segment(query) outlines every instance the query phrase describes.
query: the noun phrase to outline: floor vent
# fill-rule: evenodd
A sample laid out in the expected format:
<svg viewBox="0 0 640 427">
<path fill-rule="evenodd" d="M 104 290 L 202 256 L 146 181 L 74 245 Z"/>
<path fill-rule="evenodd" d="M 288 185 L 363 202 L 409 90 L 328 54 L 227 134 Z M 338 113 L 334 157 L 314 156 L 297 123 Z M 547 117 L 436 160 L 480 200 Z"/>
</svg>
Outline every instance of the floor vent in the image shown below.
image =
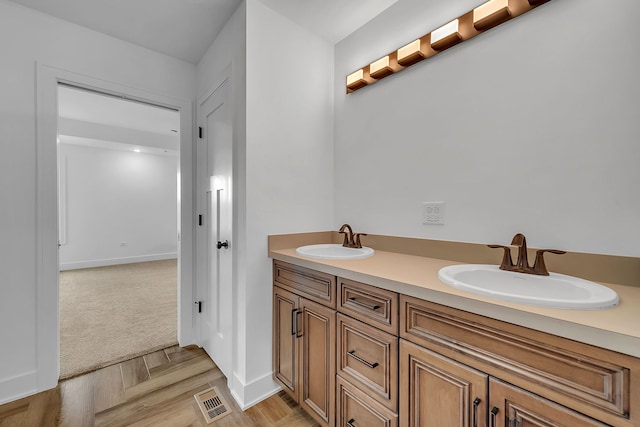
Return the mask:
<svg viewBox="0 0 640 427">
<path fill-rule="evenodd" d="M 219 392 L 216 386 L 194 395 L 194 397 L 208 425 L 209 424 L 233 412 L 230 407 Z"/>
</svg>

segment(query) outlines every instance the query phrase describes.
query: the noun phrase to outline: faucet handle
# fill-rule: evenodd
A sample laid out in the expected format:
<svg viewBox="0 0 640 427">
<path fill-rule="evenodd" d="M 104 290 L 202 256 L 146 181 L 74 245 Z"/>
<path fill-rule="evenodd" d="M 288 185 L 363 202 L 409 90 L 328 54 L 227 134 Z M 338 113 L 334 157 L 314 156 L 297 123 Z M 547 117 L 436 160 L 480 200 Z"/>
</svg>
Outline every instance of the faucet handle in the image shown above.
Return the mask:
<svg viewBox="0 0 640 427">
<path fill-rule="evenodd" d="M 493 244 L 489 244 L 491 245 L 486 245 L 490 248 L 501 248 L 504 250 L 503 257 L 501 264 L 499 268 L 502 270 L 510 270 L 514 267 L 511 255 L 511 248 L 512 247 L 508 246 Z"/>
<path fill-rule="evenodd" d="M 544 261 L 544 253 L 547 252 L 555 254 L 565 254 L 566 251 L 551 249 L 541 249 L 536 251 L 536 256 L 533 268 L 531 269 L 531 273 L 538 275 L 548 276 L 549 274 Z"/>
<path fill-rule="evenodd" d="M 367 236 L 367 234 L 365 233 L 355 233 L 354 236 L 354 247 L 357 248 L 362 248 L 361 239 L 360 241 L 360 236 Z"/>
</svg>

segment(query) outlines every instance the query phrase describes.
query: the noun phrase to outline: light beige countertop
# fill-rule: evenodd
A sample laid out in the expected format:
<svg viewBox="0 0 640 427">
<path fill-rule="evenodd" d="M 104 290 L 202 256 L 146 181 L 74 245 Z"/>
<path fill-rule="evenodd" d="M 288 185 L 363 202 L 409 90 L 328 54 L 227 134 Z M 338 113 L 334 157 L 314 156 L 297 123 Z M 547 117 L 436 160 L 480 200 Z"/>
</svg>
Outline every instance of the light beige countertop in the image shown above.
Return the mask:
<svg viewBox="0 0 640 427">
<path fill-rule="evenodd" d="M 271 258 L 345 278 L 485 316 L 634 356 L 640 357 L 640 287 L 598 282 L 618 292 L 620 304 L 614 308 L 602 310 L 574 310 L 546 308 L 496 300 L 462 291 L 442 283 L 437 277 L 439 269 L 449 265 L 463 263 L 435 258 L 375 250 L 375 254 L 369 258 L 353 260 L 324 260 L 307 258 L 296 254 L 295 247 L 284 248 L 280 245 L 271 245 L 269 254 Z"/>
</svg>

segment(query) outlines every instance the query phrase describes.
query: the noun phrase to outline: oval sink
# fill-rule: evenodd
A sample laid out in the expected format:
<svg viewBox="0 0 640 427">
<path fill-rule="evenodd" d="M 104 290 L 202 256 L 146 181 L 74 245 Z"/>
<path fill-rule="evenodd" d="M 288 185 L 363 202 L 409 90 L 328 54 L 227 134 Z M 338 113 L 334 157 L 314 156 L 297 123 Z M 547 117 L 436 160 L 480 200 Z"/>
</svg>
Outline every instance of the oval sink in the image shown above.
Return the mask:
<svg viewBox="0 0 640 427">
<path fill-rule="evenodd" d="M 336 260 L 344 260 L 366 258 L 371 256 L 374 254 L 374 250 L 368 247 L 358 248 L 350 248 L 344 247 L 340 244 L 318 244 L 299 247 L 296 249 L 296 253 L 303 256 L 317 259 Z"/>
<path fill-rule="evenodd" d="M 468 264 L 470 265 L 454 265 L 442 268 L 438 274 L 438 278 L 446 284 L 468 292 L 497 299 L 544 307 L 571 309 L 601 309 L 608 308 L 618 305 L 619 299 L 616 292 L 599 284 L 567 275 L 552 273 L 548 276 L 541 276 L 500 270 L 498 266 L 490 265 Z"/>
</svg>

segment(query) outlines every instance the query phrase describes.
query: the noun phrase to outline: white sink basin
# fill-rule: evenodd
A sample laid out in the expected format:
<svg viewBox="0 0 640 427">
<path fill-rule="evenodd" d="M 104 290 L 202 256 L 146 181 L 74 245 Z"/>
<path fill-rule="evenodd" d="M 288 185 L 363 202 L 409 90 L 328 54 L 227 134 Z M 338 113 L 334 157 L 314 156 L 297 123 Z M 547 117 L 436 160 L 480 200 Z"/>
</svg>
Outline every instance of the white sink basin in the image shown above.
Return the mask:
<svg viewBox="0 0 640 427">
<path fill-rule="evenodd" d="M 541 276 L 500 270 L 498 266 L 490 265 L 468 264 L 470 265 L 453 265 L 440 269 L 438 278 L 446 284 L 465 291 L 505 301 L 509 301 L 544 307 L 571 309 L 604 309 L 618 305 L 619 299 L 616 292 L 599 284 L 571 276 L 553 273 L 548 276 Z"/>
<path fill-rule="evenodd" d="M 374 250 L 368 247 L 358 248 L 350 248 L 344 247 L 340 244 L 316 244 L 318 245 L 313 245 L 298 247 L 296 250 L 296 254 L 311 258 L 331 260 L 345 260 L 365 258 L 372 256 L 374 254 Z"/>
</svg>

